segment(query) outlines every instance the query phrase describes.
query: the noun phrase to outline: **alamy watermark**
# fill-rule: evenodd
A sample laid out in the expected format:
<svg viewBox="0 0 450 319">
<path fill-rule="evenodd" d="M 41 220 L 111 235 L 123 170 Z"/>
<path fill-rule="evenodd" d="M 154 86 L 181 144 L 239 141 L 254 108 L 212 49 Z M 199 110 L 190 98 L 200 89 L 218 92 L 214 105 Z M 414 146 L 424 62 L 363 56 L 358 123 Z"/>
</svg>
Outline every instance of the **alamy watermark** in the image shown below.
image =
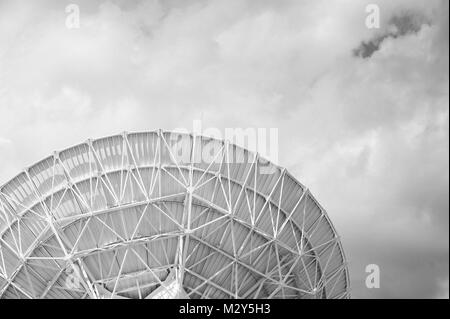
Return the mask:
<svg viewBox="0 0 450 319">
<path fill-rule="evenodd" d="M 259 154 L 258 163 L 258 172 L 261 174 L 274 174 L 277 170 L 279 145 L 278 140 L 278 128 L 225 128 L 223 131 L 213 127 L 203 128 L 201 120 L 194 120 L 192 129 L 182 128 L 175 129 L 175 133 L 170 133 L 169 137 L 171 152 L 177 163 L 185 164 L 190 163 L 202 163 L 209 164 L 214 163 L 218 164 L 223 163 L 252 163 L 255 159 L 255 154 L 244 152 L 241 148 L 246 149 Z M 195 155 L 191 153 L 192 148 L 190 135 L 191 131 L 194 136 L 204 136 L 200 141 L 195 140 L 196 143 L 194 151 Z"/>
<path fill-rule="evenodd" d="M 380 27 L 380 9 L 378 5 L 376 4 L 368 4 L 365 9 L 367 15 L 365 20 L 365 24 L 368 29 L 379 29 Z"/>
<path fill-rule="evenodd" d="M 80 9 L 78 5 L 76 4 L 70 4 L 65 7 L 65 11 L 67 15 L 66 17 L 65 24 L 68 29 L 76 29 L 80 28 Z"/>
<path fill-rule="evenodd" d="M 81 288 L 81 282 L 80 275 L 76 269 L 70 266 L 66 268 L 65 273 L 66 273 L 65 286 L 68 289 L 73 290 L 77 290 Z"/>
<path fill-rule="evenodd" d="M 380 267 L 376 264 L 370 264 L 366 266 L 365 271 L 368 274 L 365 281 L 366 287 L 369 289 L 380 288 Z"/>
</svg>

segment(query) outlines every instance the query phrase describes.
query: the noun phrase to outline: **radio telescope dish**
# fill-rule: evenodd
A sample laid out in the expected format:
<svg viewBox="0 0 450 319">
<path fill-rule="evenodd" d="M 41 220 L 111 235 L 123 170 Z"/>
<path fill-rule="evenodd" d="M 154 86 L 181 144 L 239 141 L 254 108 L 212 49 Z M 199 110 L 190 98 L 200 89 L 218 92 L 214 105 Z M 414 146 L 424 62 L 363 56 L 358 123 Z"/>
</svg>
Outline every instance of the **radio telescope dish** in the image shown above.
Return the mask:
<svg viewBox="0 0 450 319">
<path fill-rule="evenodd" d="M 349 279 L 347 265 L 340 240 L 327 214 L 307 189 L 285 170 L 238 146 L 206 137 L 160 131 L 122 134 L 89 141 L 53 154 L 23 171 L 0 188 L 0 298 L 318 298 L 349 298 Z"/>
</svg>

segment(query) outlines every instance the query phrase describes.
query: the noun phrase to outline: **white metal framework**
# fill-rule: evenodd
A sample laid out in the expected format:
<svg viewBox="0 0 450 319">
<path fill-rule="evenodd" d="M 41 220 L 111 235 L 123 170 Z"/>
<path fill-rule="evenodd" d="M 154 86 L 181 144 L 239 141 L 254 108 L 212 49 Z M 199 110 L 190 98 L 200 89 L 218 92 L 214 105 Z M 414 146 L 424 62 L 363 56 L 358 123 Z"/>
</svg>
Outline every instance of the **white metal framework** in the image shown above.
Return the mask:
<svg viewBox="0 0 450 319">
<path fill-rule="evenodd" d="M 240 147 L 210 138 L 161 131 L 123 134 L 89 141 L 56 153 L 25 170 L 0 188 L 0 297 L 7 298 L 349 298 L 349 279 L 347 265 L 340 241 L 326 213 L 304 186 L 297 181 L 285 170 Z M 187 155 L 182 162 L 175 152 L 180 139 L 187 141 Z M 201 156 L 206 146 L 214 159 L 205 162 Z M 261 167 L 272 169 L 270 173 L 262 173 Z"/>
</svg>

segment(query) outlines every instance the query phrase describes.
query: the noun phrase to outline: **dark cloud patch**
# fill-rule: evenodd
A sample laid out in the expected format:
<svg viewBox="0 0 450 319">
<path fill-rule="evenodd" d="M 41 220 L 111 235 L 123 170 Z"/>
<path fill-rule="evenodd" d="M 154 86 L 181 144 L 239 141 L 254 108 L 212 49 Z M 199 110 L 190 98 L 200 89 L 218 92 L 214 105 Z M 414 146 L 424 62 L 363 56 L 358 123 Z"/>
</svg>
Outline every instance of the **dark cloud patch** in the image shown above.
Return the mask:
<svg viewBox="0 0 450 319">
<path fill-rule="evenodd" d="M 355 56 L 363 58 L 367 58 L 371 56 L 374 52 L 378 51 L 381 43 L 384 39 L 385 37 L 383 38 L 378 38 L 368 42 L 362 42 L 358 48 L 354 49 L 353 54 Z"/>
<path fill-rule="evenodd" d="M 430 23 L 424 16 L 416 13 L 405 12 L 398 15 L 394 15 L 389 21 L 385 32 L 377 35 L 372 39 L 368 41 L 362 41 L 360 45 L 352 51 L 355 57 L 366 58 L 370 58 L 375 52 L 379 50 L 384 40 L 388 38 L 392 38 L 394 39 L 410 34 L 418 33 L 421 29 L 423 25 Z"/>
</svg>

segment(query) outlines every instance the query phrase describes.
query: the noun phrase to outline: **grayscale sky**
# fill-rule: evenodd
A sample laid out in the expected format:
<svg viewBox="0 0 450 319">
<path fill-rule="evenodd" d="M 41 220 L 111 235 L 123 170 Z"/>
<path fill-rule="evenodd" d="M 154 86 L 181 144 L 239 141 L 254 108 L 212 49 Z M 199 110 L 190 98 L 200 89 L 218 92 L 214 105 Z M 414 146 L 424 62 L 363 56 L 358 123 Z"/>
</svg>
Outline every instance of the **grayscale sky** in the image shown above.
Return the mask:
<svg viewBox="0 0 450 319">
<path fill-rule="evenodd" d="M 449 21 L 447 0 L 296 1 L 172 1 L 43 1 L 0 1 L 0 184 L 4 183 L 21 170 L 57 150 L 96 137 L 127 131 L 181 128 L 191 129 L 193 120 L 202 120 L 204 127 L 230 128 L 241 127 L 275 127 L 279 129 L 279 162 L 308 187 L 328 212 L 340 235 L 349 263 L 353 298 L 432 298 L 449 296 Z M 375 263 L 381 268 L 381 288 L 368 290 L 365 285 L 365 265 Z M 374 3 L 380 6 L 381 29 L 368 29 L 365 24 L 367 3 Z M 80 29 L 67 29 L 65 8 L 71 2 L 80 7 Z"/>
</svg>

